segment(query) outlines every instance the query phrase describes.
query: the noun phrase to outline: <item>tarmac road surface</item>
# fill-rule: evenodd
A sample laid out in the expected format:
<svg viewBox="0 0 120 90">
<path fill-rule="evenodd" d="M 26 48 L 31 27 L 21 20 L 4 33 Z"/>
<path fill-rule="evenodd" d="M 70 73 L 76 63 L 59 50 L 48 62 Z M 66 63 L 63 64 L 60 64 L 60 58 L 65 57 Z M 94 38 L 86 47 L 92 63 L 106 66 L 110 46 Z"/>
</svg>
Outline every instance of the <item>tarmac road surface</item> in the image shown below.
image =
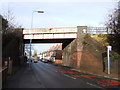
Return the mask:
<svg viewBox="0 0 120 90">
<path fill-rule="evenodd" d="M 56 66 L 52 64 L 46 63 L 44 63 L 40 61 L 37 63 L 30 63 L 30 69 L 28 64 L 24 68 L 19 71 L 12 77 L 3 85 L 3 88 L 94 88 L 106 90 L 110 88 L 112 88 L 117 89 L 120 84 L 120 81 L 110 79 L 93 75 L 89 74 L 87 74 L 80 72 L 74 71 L 69 68 L 60 66 Z"/>
</svg>

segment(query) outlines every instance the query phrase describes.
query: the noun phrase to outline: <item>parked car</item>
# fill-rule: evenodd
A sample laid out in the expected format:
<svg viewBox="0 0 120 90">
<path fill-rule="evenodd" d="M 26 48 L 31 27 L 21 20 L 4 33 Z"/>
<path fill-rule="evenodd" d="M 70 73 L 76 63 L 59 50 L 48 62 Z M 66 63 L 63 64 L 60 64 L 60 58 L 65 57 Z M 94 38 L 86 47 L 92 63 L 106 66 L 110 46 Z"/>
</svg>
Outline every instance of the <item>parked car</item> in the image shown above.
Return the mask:
<svg viewBox="0 0 120 90">
<path fill-rule="evenodd" d="M 50 62 L 54 63 L 55 61 L 55 56 L 51 56 L 50 61 Z"/>
<path fill-rule="evenodd" d="M 40 59 L 35 59 L 38 61 L 40 61 Z"/>
<path fill-rule="evenodd" d="M 41 58 L 40 61 L 43 61 L 43 58 Z"/>
<path fill-rule="evenodd" d="M 34 60 L 34 63 L 37 63 L 38 61 L 39 60 Z"/>
<path fill-rule="evenodd" d="M 50 61 L 46 59 L 42 59 L 42 62 L 47 63 Z"/>
</svg>

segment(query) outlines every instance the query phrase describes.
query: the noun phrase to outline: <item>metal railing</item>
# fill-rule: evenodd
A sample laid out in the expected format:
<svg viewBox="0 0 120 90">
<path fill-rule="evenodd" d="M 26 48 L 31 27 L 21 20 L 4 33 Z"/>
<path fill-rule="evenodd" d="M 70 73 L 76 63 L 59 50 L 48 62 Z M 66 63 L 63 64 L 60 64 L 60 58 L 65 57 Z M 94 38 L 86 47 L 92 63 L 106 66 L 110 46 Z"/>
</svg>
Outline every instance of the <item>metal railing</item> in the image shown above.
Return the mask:
<svg viewBox="0 0 120 90">
<path fill-rule="evenodd" d="M 82 32 L 84 32 L 84 33 L 97 34 L 108 34 L 108 29 L 105 27 L 87 27 L 87 30 Z"/>
</svg>

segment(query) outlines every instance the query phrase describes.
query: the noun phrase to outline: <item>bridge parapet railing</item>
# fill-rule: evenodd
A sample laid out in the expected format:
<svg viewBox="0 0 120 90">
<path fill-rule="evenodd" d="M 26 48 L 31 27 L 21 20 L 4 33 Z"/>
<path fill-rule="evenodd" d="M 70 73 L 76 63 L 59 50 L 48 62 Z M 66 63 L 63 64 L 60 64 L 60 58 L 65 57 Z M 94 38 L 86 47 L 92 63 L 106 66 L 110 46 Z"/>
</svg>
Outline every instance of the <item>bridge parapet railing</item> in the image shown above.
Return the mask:
<svg viewBox="0 0 120 90">
<path fill-rule="evenodd" d="M 96 34 L 108 34 L 108 29 L 105 27 L 87 27 L 87 30 L 83 30 L 83 33 Z"/>
<path fill-rule="evenodd" d="M 73 28 L 42 28 L 29 30 L 27 29 L 23 30 L 23 34 L 30 34 L 43 33 L 66 33 L 70 32 L 74 33 L 75 32 L 76 33 L 77 32 L 77 28 L 75 27 L 71 27 Z"/>
</svg>

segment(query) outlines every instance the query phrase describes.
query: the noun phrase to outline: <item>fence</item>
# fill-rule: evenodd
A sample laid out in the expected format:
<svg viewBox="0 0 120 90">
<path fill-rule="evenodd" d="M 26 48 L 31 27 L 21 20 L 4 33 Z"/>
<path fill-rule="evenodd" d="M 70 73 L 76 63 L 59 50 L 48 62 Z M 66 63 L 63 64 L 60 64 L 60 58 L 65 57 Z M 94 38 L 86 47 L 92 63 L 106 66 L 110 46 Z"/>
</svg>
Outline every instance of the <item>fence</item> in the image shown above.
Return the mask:
<svg viewBox="0 0 120 90">
<path fill-rule="evenodd" d="M 2 82 L 4 82 L 7 78 L 7 76 L 12 74 L 12 60 L 9 58 L 11 57 L 7 58 L 2 58 L 2 72 L 1 70 L 2 74 Z"/>
<path fill-rule="evenodd" d="M 12 63 L 13 63 L 13 62 L 10 57 L 6 58 L 2 58 L 2 70 L 0 72 L 2 72 L 2 81 L 4 82 L 7 78 L 9 76 L 13 74 L 12 68 L 13 70 L 14 67 Z M 20 66 L 19 67 L 23 65 L 24 65 L 25 62 L 26 64 L 27 60 L 24 56 L 20 56 L 19 59 L 20 57 Z"/>
<path fill-rule="evenodd" d="M 108 34 L 109 32 L 107 28 L 105 27 L 87 27 L 87 30 L 83 30 L 83 33 L 96 34 Z"/>
</svg>

